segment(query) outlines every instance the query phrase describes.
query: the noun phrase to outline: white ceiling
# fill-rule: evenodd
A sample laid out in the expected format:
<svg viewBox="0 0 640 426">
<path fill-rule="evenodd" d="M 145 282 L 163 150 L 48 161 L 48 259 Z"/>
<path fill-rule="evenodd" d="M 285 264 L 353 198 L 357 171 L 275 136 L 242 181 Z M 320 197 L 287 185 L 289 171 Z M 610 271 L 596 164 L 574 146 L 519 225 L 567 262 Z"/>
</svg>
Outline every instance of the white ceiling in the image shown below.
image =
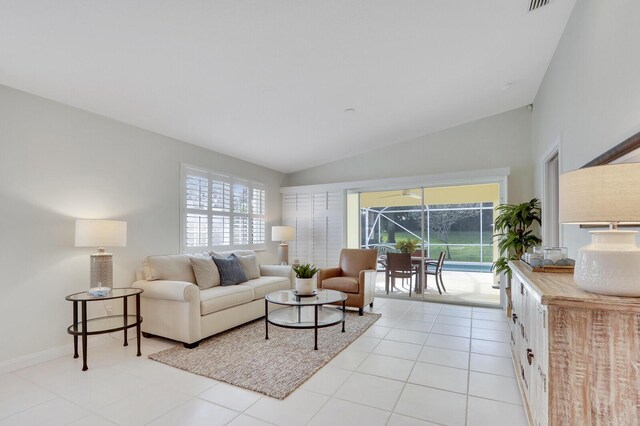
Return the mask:
<svg viewBox="0 0 640 426">
<path fill-rule="evenodd" d="M 249 1 L 139 0 L 65 1 L 0 0 L 0 83 L 284 172 L 294 172 L 532 103 L 576 0 L 552 0 L 547 7 L 528 13 L 529 0 L 385 0 Z M 513 83 L 510 89 L 502 90 L 505 83 Z"/>
</svg>

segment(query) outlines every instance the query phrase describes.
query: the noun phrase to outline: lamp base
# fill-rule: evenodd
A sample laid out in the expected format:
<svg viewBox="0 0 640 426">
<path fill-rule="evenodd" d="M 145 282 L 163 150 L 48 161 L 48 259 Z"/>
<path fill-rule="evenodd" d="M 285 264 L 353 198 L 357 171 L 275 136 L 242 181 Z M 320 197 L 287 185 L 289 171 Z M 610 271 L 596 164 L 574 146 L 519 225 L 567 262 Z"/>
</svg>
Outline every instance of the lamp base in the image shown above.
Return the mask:
<svg viewBox="0 0 640 426">
<path fill-rule="evenodd" d="M 591 231 L 592 240 L 590 244 L 579 249 L 574 272 L 574 278 L 578 286 L 587 291 L 607 295 L 640 297 L 640 248 L 636 243 L 636 231 L 607 230 L 609 231 Z"/>
<path fill-rule="evenodd" d="M 102 286 L 104 287 L 113 288 L 112 278 L 113 274 L 113 269 L 112 254 L 109 253 L 100 252 L 90 255 L 91 260 L 90 267 L 90 287 L 98 287 Z"/>
<path fill-rule="evenodd" d="M 282 265 L 288 265 L 288 256 L 289 258 L 288 251 L 288 244 L 287 244 L 283 242 L 278 246 L 278 260 L 281 266 Z"/>
</svg>

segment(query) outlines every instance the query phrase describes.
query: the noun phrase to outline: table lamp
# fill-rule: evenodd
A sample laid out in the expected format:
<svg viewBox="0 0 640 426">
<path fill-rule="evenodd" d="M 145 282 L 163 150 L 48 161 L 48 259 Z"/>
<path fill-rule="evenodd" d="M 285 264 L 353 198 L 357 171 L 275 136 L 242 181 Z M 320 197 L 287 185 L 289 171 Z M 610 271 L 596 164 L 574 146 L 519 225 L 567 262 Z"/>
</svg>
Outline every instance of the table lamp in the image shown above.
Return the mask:
<svg viewBox="0 0 640 426">
<path fill-rule="evenodd" d="M 288 226 L 272 226 L 272 241 L 279 241 L 281 242 L 278 248 L 278 255 L 279 261 L 281 265 L 288 265 L 288 244 L 284 241 L 290 241 L 295 239 L 295 228 Z"/>
<path fill-rule="evenodd" d="M 591 231 L 592 243 L 579 249 L 574 272 L 574 278 L 577 285 L 585 290 L 596 293 L 620 296 L 640 296 L 640 248 L 636 243 L 636 231 L 618 229 L 619 224 L 640 223 L 640 163 L 624 163 L 620 164 L 591 167 L 580 169 L 560 175 L 559 184 L 559 218 L 561 223 L 570 224 L 605 225 L 609 226 L 608 230 Z"/>
<path fill-rule="evenodd" d="M 105 253 L 105 247 L 126 247 L 127 222 L 122 221 L 104 220 L 82 220 L 78 219 L 75 223 L 75 247 L 98 247 L 98 252 L 90 255 L 90 287 L 98 293 L 108 291 L 113 287 L 113 272 L 112 253 Z M 96 287 L 103 287 L 98 291 Z"/>
</svg>

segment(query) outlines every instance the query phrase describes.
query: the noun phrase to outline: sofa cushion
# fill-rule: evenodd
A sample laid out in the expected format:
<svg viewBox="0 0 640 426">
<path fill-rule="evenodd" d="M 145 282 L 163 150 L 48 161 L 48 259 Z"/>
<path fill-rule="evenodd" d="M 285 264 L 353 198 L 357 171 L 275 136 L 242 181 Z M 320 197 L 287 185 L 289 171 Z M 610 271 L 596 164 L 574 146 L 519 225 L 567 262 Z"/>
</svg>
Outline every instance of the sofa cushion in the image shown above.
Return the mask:
<svg viewBox="0 0 640 426">
<path fill-rule="evenodd" d="M 328 289 L 340 291 L 347 293 L 358 293 L 359 286 L 358 285 L 358 279 L 350 277 L 346 277 L 338 277 L 330 278 L 323 280 L 321 285 L 322 289 Z"/>
<path fill-rule="evenodd" d="M 221 258 L 226 258 L 232 254 L 234 254 L 237 256 L 241 256 L 256 255 L 255 251 L 251 250 L 233 250 L 231 251 L 225 251 L 219 252 L 213 251 L 209 252 L 212 257 Z"/>
<path fill-rule="evenodd" d="M 221 285 L 226 286 L 235 285 L 244 282 L 248 280 L 236 255 L 232 254 L 225 259 L 213 257 L 213 261 L 215 262 L 219 272 Z"/>
<path fill-rule="evenodd" d="M 184 281 L 196 284 L 196 281 L 189 257 L 185 255 L 163 255 L 161 256 L 149 256 L 144 259 L 143 263 L 146 280 L 150 281 L 157 280 Z"/>
<path fill-rule="evenodd" d="M 242 284 L 244 286 L 248 286 L 254 288 L 254 300 L 264 298 L 266 294 L 281 290 L 287 290 L 292 287 L 288 278 L 272 276 L 263 276 L 256 279 L 252 279 Z"/>
<path fill-rule="evenodd" d="M 201 315 L 205 315 L 250 302 L 254 300 L 254 292 L 253 288 L 245 285 L 235 285 L 233 286 L 219 286 L 200 291 L 200 295 Z"/>
<path fill-rule="evenodd" d="M 241 255 L 235 254 L 239 261 L 242 267 L 245 274 L 249 280 L 260 278 L 260 270 L 256 255 L 254 254 L 245 256 Z"/>
<path fill-rule="evenodd" d="M 220 275 L 217 266 L 211 257 L 203 258 L 192 256 L 190 259 L 191 263 L 198 287 L 201 289 L 206 289 L 221 285 Z"/>
</svg>

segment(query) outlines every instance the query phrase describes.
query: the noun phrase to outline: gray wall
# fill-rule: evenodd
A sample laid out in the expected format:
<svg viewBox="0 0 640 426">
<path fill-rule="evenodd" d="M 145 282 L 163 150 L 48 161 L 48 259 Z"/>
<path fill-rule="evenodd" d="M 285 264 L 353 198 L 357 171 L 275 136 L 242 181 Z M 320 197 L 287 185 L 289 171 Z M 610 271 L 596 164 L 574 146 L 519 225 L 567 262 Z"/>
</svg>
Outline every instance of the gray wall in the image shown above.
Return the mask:
<svg viewBox="0 0 640 426">
<path fill-rule="evenodd" d="M 542 195 L 542 167 L 545 157 L 556 141 L 560 141 L 560 171 L 564 172 L 576 169 L 603 152 L 640 130 L 640 27 L 637 22 L 640 15 L 640 2 L 628 0 L 582 0 L 575 3 L 575 7 L 534 102 L 532 126 L 533 142 L 533 157 L 536 161 L 535 176 L 535 191 L 538 196 Z M 572 225 L 563 225 L 561 231 L 563 242 L 570 250 L 570 254 L 575 256 L 577 249 L 589 241 L 588 233 Z"/>
<path fill-rule="evenodd" d="M 287 185 L 291 186 L 419 175 L 433 174 L 505 167 L 511 167 L 511 175 L 509 179 L 509 201 L 513 203 L 527 201 L 533 196 L 533 164 L 530 156 L 531 146 L 531 113 L 523 107 L 496 115 L 359 155 L 288 175 Z"/>
<path fill-rule="evenodd" d="M 114 286 L 130 286 L 144 256 L 180 252 L 179 202 L 180 198 L 180 163 L 184 162 L 265 182 L 268 190 L 267 212 L 269 225 L 279 224 L 281 207 L 279 190 L 285 175 L 274 171 L 93 114 L 5 87 L 0 85 L 0 263 L 2 294 L 0 298 L 0 362 L 54 348 L 72 343 L 65 330 L 71 321 L 71 303 L 64 300 L 66 294 L 85 290 L 88 286 L 89 256 L 95 249 L 74 247 L 74 218 L 111 218 L 128 221 L 128 247 L 110 249 L 114 254 Z M 269 251 L 261 254 L 262 262 L 274 262 L 277 245 L 269 242 Z M 270 225 L 267 230 L 270 241 Z"/>
</svg>

